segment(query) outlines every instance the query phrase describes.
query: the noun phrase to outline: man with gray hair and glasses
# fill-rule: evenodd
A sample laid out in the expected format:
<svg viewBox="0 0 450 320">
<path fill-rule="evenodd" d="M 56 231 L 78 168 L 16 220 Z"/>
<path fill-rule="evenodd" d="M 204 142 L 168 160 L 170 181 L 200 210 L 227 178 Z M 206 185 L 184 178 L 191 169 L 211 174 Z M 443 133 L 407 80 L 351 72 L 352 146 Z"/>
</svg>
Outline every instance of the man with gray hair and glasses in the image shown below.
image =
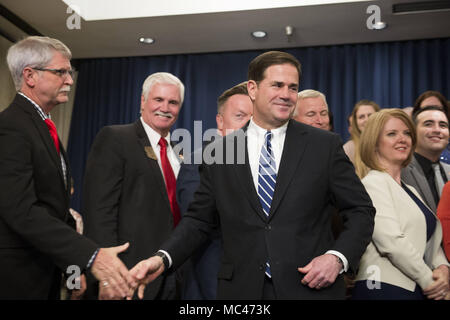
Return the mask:
<svg viewBox="0 0 450 320">
<path fill-rule="evenodd" d="M 13 102 L 0 116 L 0 299 L 59 299 L 62 272 L 79 275 L 89 271 L 107 287 L 102 298 L 125 298 L 129 293 L 129 288 L 134 286 L 127 269 L 116 255 L 127 249 L 128 244 L 110 248 L 101 248 L 94 242 L 76 232 L 73 219 L 69 212 L 69 202 L 71 186 L 70 171 L 66 153 L 58 137 L 54 123 L 50 120 L 50 111 L 59 104 L 67 102 L 69 89 L 73 85 L 70 50 L 59 40 L 43 37 L 32 36 L 24 39 L 13 45 L 8 51 L 7 60 L 17 92 Z M 79 279 L 72 289 L 83 289 Z"/>
</svg>

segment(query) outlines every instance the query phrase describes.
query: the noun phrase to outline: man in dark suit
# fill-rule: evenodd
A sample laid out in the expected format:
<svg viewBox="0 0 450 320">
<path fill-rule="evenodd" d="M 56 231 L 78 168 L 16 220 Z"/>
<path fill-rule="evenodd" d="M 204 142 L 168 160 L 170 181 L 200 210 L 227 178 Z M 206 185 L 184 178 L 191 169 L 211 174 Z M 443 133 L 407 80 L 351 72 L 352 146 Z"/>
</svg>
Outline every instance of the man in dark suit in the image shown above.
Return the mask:
<svg viewBox="0 0 450 320">
<path fill-rule="evenodd" d="M 50 119 L 50 112 L 55 106 L 68 101 L 68 93 L 73 82 L 70 60 L 71 56 L 70 50 L 58 40 L 45 37 L 29 37 L 12 46 L 8 51 L 7 60 L 18 93 L 9 107 L 0 114 L 0 295 L 0 299 L 59 299 L 62 272 L 77 270 L 80 274 L 88 269 L 106 287 L 104 298 L 125 297 L 132 283 L 126 268 L 116 255 L 126 249 L 128 245 L 115 248 L 100 249 L 96 243 L 78 234 L 74 229 L 74 221 L 69 212 L 69 201 L 71 185 L 70 172 L 66 153 L 57 136 L 56 129 Z"/>
<path fill-rule="evenodd" d="M 184 86 L 178 78 L 169 73 L 156 73 L 149 76 L 144 82 L 141 98 L 141 118 L 130 124 L 104 127 L 98 134 L 91 148 L 86 167 L 83 192 L 83 212 L 87 236 L 103 245 L 115 245 L 124 241 L 130 242 L 130 249 L 120 256 L 127 266 L 131 267 L 144 258 L 154 253 L 168 237 L 180 219 L 180 214 L 176 200 L 175 180 L 180 166 L 179 161 L 170 144 L 170 129 L 177 119 L 184 98 Z M 150 286 L 146 292 L 145 299 L 173 299 L 179 297 L 179 284 L 175 273 L 161 278 Z M 97 294 L 98 284 L 89 281 L 88 298 L 95 298 Z M 100 294 L 103 288 L 99 287 Z"/>
<path fill-rule="evenodd" d="M 222 248 L 219 230 L 215 229 L 210 236 L 211 240 L 202 245 L 192 257 L 189 262 L 183 270 L 184 282 L 182 298 L 188 300 L 212 300 L 216 298 L 217 290 L 217 276 L 220 264 L 220 255 Z M 218 107 L 218 111 L 216 116 L 217 132 L 219 136 L 224 136 L 244 126 L 250 118 L 252 114 L 253 105 L 248 95 L 247 87 L 247 83 L 243 82 L 227 90 L 220 95 L 217 101 Z M 194 194 L 200 183 L 199 164 L 191 163 L 190 164 L 182 163 L 177 180 L 177 198 L 179 202 L 182 215 L 187 212 L 188 206 L 192 200 Z M 201 147 L 197 152 L 203 152 Z M 190 159 L 197 159 L 195 155 Z"/>
<path fill-rule="evenodd" d="M 299 123 L 290 119 L 296 103 L 300 76 L 300 64 L 294 56 L 283 52 L 271 51 L 257 57 L 249 64 L 248 91 L 253 103 L 253 117 L 245 128 L 245 145 L 233 142 L 244 137 L 243 130 L 238 130 L 217 143 L 224 146 L 224 155 L 233 150 L 234 163 L 213 163 L 201 167 L 201 182 L 188 211 L 177 229 L 154 256 L 141 262 L 129 272 L 142 282 L 138 289 L 141 297 L 146 284 L 154 279 L 164 271 L 176 268 L 205 240 L 212 227 L 220 226 L 223 242 L 223 249 L 218 279 L 218 299 L 342 299 L 346 296 L 342 272 L 356 269 L 360 258 L 371 238 L 375 212 L 370 199 L 343 150 L 340 138 L 335 134 Z M 327 209 L 331 201 L 343 217 L 345 228 L 335 240 L 331 231 L 331 215 Z M 237 161 L 243 156 L 245 161 Z"/>
</svg>

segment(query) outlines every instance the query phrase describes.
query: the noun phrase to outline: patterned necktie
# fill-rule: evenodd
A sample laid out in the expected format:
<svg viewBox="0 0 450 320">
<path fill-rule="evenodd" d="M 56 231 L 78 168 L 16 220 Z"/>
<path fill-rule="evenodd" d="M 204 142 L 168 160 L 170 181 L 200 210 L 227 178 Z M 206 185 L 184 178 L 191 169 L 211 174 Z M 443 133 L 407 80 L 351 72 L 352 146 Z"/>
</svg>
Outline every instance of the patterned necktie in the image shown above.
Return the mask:
<svg viewBox="0 0 450 320">
<path fill-rule="evenodd" d="M 162 136 L 158 143 L 160 147 L 160 154 L 161 164 L 166 184 L 166 188 L 173 216 L 174 222 L 174 227 L 176 227 L 179 222 L 181 218 L 180 211 L 176 198 L 176 179 L 168 158 L 167 155 L 167 142 Z"/>
<path fill-rule="evenodd" d="M 442 193 L 442 190 L 445 184 L 440 170 L 440 164 L 438 163 L 433 163 L 432 166 L 434 170 L 435 177 L 435 181 L 436 189 L 438 193 L 439 199 Z"/>
<path fill-rule="evenodd" d="M 262 147 L 259 161 L 258 180 L 258 195 L 264 212 L 267 218 L 269 217 L 270 209 L 272 201 L 276 183 L 276 165 L 272 150 L 271 143 L 272 133 L 268 130 L 265 135 L 265 142 Z M 265 271 L 266 275 L 270 278 L 272 277 L 269 262 L 266 262 L 266 266 Z"/>
<path fill-rule="evenodd" d="M 54 123 L 51 119 L 45 119 L 45 122 L 49 130 L 50 134 L 52 138 L 58 154 L 60 153 L 59 141 L 57 132 L 56 127 Z"/>
</svg>

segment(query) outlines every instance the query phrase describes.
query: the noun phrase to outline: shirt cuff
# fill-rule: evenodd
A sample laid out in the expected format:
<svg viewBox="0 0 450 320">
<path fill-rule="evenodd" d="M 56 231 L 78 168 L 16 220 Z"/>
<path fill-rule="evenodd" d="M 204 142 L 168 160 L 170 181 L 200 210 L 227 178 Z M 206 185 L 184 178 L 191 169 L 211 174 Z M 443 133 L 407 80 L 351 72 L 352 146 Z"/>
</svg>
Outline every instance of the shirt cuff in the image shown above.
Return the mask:
<svg viewBox="0 0 450 320">
<path fill-rule="evenodd" d="M 171 257 L 168 253 L 167 251 L 163 250 L 158 250 L 158 252 L 161 252 L 165 254 L 168 259 L 169 263 L 169 267 L 168 265 L 169 269 L 172 265 L 172 261 Z"/>
<path fill-rule="evenodd" d="M 344 255 L 337 251 L 333 250 L 329 250 L 325 253 L 328 254 L 332 254 L 338 257 L 342 261 L 343 265 L 343 270 L 342 268 L 339 274 L 341 274 L 348 271 L 348 262 Z"/>
</svg>

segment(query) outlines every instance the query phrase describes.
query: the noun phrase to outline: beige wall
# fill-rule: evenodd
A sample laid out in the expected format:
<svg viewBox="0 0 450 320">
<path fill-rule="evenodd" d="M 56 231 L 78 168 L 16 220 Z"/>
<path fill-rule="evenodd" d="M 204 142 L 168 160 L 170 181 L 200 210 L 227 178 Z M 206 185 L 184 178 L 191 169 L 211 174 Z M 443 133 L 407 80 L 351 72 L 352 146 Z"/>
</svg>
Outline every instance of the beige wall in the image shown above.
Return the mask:
<svg viewBox="0 0 450 320">
<path fill-rule="evenodd" d="M 13 44 L 7 40 L 0 36 L 0 111 L 4 110 L 11 102 L 15 94 L 15 89 L 6 61 L 6 56 L 8 48 Z"/>
<path fill-rule="evenodd" d="M 16 92 L 6 61 L 6 56 L 8 48 L 13 44 L 1 36 L 0 37 L 0 111 L 4 110 L 12 101 Z M 76 75 L 74 81 L 69 97 L 69 101 L 56 107 L 51 113 L 52 119 L 54 121 L 58 131 L 59 136 L 65 148 L 67 149 L 67 145 L 69 134 L 70 126 L 76 83 Z"/>
</svg>

